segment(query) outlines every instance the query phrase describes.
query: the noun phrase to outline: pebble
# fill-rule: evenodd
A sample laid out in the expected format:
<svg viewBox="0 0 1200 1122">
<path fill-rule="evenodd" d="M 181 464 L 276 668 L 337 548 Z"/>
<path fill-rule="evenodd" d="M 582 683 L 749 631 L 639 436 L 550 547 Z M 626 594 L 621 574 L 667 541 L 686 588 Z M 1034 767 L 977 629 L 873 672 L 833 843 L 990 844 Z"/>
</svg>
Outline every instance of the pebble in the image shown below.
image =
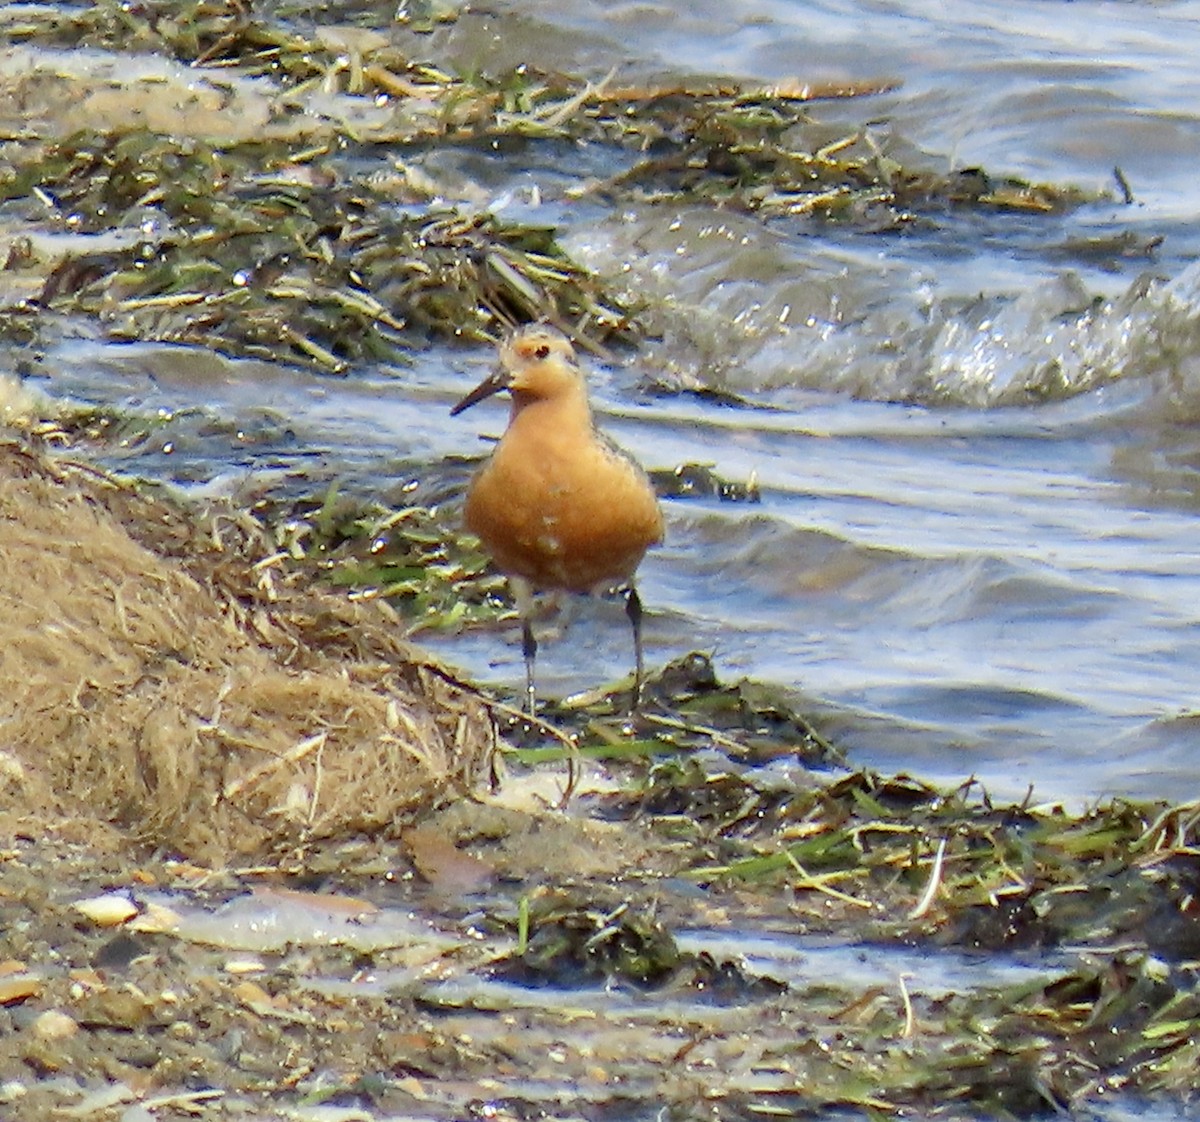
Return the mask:
<svg viewBox="0 0 1200 1122">
<path fill-rule="evenodd" d="M 80 1026 L 72 1017 L 57 1010 L 47 1010 L 37 1016 L 30 1026 L 30 1030 L 37 1036 L 45 1040 L 60 1040 L 68 1038 L 76 1034 L 79 1030 Z"/>
</svg>

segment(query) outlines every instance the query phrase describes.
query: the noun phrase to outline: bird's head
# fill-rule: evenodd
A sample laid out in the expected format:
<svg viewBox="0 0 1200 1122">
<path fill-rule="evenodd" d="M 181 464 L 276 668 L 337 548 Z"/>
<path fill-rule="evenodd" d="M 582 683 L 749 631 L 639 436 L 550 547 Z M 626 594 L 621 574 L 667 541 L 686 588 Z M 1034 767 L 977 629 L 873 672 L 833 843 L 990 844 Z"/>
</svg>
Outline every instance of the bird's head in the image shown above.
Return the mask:
<svg viewBox="0 0 1200 1122">
<path fill-rule="evenodd" d="M 450 411 L 453 417 L 495 393 L 508 390 L 518 406 L 535 401 L 555 398 L 579 392 L 583 386 L 583 375 L 571 342 L 557 329 L 545 323 L 536 323 L 516 330 L 500 345 L 499 362 L 492 374 L 461 399 Z"/>
</svg>

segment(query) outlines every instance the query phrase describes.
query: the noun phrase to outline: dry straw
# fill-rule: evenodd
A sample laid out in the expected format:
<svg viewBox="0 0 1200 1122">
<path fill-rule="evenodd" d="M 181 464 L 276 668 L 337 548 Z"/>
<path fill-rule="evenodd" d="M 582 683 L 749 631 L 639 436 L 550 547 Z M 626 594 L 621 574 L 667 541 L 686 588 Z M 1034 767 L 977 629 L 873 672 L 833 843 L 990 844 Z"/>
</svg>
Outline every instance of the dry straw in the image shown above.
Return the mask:
<svg viewBox="0 0 1200 1122">
<path fill-rule="evenodd" d="M 196 516 L 77 463 L 53 459 L 15 442 L 0 446 L 0 798 L 0 829 L 63 828 L 94 842 L 109 830 L 210 863 L 288 849 L 325 837 L 393 830 L 451 786 L 469 784 L 491 745 L 490 722 L 475 697 L 398 637 L 399 629 L 383 604 L 359 604 L 296 585 L 270 558 L 271 544 L 252 518 L 227 511 Z"/>
</svg>

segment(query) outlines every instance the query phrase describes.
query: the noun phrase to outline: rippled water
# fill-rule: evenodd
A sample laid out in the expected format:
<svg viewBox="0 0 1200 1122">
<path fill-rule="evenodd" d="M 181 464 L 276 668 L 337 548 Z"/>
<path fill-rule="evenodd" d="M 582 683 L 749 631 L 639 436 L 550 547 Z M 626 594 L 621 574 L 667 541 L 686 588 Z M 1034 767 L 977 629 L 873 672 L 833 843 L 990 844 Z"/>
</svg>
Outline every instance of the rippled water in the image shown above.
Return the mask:
<svg viewBox="0 0 1200 1122">
<path fill-rule="evenodd" d="M 755 410 L 721 410 L 686 400 L 637 401 L 619 382 L 602 384 L 620 439 L 660 463 L 699 455 L 735 477 L 755 470 L 765 488 L 763 507 L 673 506 L 668 543 L 645 567 L 644 595 L 661 613 L 651 627 L 653 651 L 664 658 L 685 634 L 716 647 L 724 668 L 795 684 L 841 713 L 839 726 L 860 760 L 950 777 L 976 772 L 994 786 L 1087 796 L 1108 792 L 1172 795 L 1195 776 L 1192 721 L 1173 719 L 1194 702 L 1199 561 L 1196 546 L 1197 281 L 1196 242 L 1200 4 L 783 2 L 739 4 L 534 6 L 540 17 L 588 34 L 585 57 L 640 72 L 676 67 L 769 80 L 897 77 L 902 85 L 869 103 L 878 143 L 902 153 L 920 147 L 933 167 L 973 167 L 1102 188 L 1120 166 L 1137 201 L 1095 205 L 1062 220 L 975 215 L 916 225 L 899 235 L 869 235 L 818 225 L 692 211 L 623 213 L 571 232 L 568 243 L 596 268 L 624 272 L 681 308 L 640 360 L 652 373 L 745 393 Z M 1165 239 L 1153 258 L 1081 251 L 1085 239 L 1122 233 Z M 863 102 L 814 108 L 824 125 L 861 126 Z M 582 664 L 580 635 L 547 655 L 547 662 Z M 617 625 L 605 629 L 605 662 L 621 658 Z"/>
<path fill-rule="evenodd" d="M 591 266 L 668 299 L 652 339 L 626 367 L 596 370 L 593 390 L 607 428 L 652 468 L 702 458 L 732 479 L 758 474 L 764 501 L 756 507 L 700 501 L 668 504 L 668 541 L 642 568 L 650 658 L 659 662 L 697 644 L 715 649 L 723 675 L 747 674 L 799 687 L 859 762 L 953 781 L 976 773 L 995 791 L 1086 798 L 1108 793 L 1187 797 L 1200 773 L 1197 721 L 1179 716 L 1197 702 L 1200 470 L 1200 281 L 1196 163 L 1200 150 L 1200 3 L 790 3 L 608 4 L 555 0 L 468 14 L 431 37 L 413 39 L 413 51 L 500 66 L 538 49 L 540 62 L 600 78 L 615 65 L 625 77 L 697 72 L 765 79 L 897 78 L 898 89 L 875 99 L 813 106 L 813 115 L 832 137 L 870 121 L 880 146 L 937 169 L 974 167 L 1095 188 L 1112 185 L 1114 198 L 1061 218 L 950 213 L 891 234 L 688 208 L 605 209 L 565 199 L 562 189 L 590 154 L 533 145 L 518 158 L 446 150 L 424 157 L 431 170 L 485 185 L 502 214 L 556 223 L 568 247 Z M 236 418 L 250 437 L 234 441 L 183 420 L 163 431 L 174 450 L 143 449 L 135 464 L 194 482 L 316 462 L 383 491 L 396 465 L 477 450 L 476 433 L 503 427 L 501 407 L 451 421 L 443 408 L 482 372 L 491 355 L 449 350 L 426 354 L 403 380 L 365 369 L 342 381 L 143 348 L 72 345 L 50 359 L 54 391 Z M 562 640 L 545 643 L 539 673 L 550 691 L 588 686 L 628 668 L 627 633 L 618 607 L 584 609 Z M 440 653 L 484 677 L 516 684 L 522 671 L 514 637 L 479 634 L 437 640 Z M 703 396 L 646 391 L 649 382 L 740 393 L 746 407 L 717 406 Z M 1127 206 L 1114 186 L 1112 168 L 1120 166 L 1136 198 Z M 1131 250 L 1085 240 L 1129 234 Z M 1150 254 L 1138 240 L 1162 236 Z"/>
</svg>

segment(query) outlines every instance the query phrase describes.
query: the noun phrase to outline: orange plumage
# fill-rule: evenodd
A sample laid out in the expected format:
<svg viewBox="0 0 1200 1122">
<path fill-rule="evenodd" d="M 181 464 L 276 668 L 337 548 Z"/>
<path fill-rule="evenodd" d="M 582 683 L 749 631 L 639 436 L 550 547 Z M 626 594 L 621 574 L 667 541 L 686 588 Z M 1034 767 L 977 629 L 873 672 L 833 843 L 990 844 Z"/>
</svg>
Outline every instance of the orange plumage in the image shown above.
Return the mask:
<svg viewBox="0 0 1200 1122">
<path fill-rule="evenodd" d="M 644 470 L 595 429 L 583 374 L 570 341 L 551 326 L 535 324 L 517 331 L 501 346 L 498 370 L 453 407 L 453 416 L 500 390 L 511 393 L 512 403 L 508 428 L 470 486 L 465 509 L 466 526 L 479 536 L 498 568 L 513 580 L 519 606 L 529 598 L 521 582 L 535 589 L 584 593 L 622 587 L 629 589 L 627 606 L 634 628 L 638 673 L 634 698 L 641 684 L 640 605 L 632 578 L 647 549 L 663 540 L 663 522 L 655 494 Z M 531 705 L 533 641 L 527 612 L 523 612 Z"/>
</svg>

